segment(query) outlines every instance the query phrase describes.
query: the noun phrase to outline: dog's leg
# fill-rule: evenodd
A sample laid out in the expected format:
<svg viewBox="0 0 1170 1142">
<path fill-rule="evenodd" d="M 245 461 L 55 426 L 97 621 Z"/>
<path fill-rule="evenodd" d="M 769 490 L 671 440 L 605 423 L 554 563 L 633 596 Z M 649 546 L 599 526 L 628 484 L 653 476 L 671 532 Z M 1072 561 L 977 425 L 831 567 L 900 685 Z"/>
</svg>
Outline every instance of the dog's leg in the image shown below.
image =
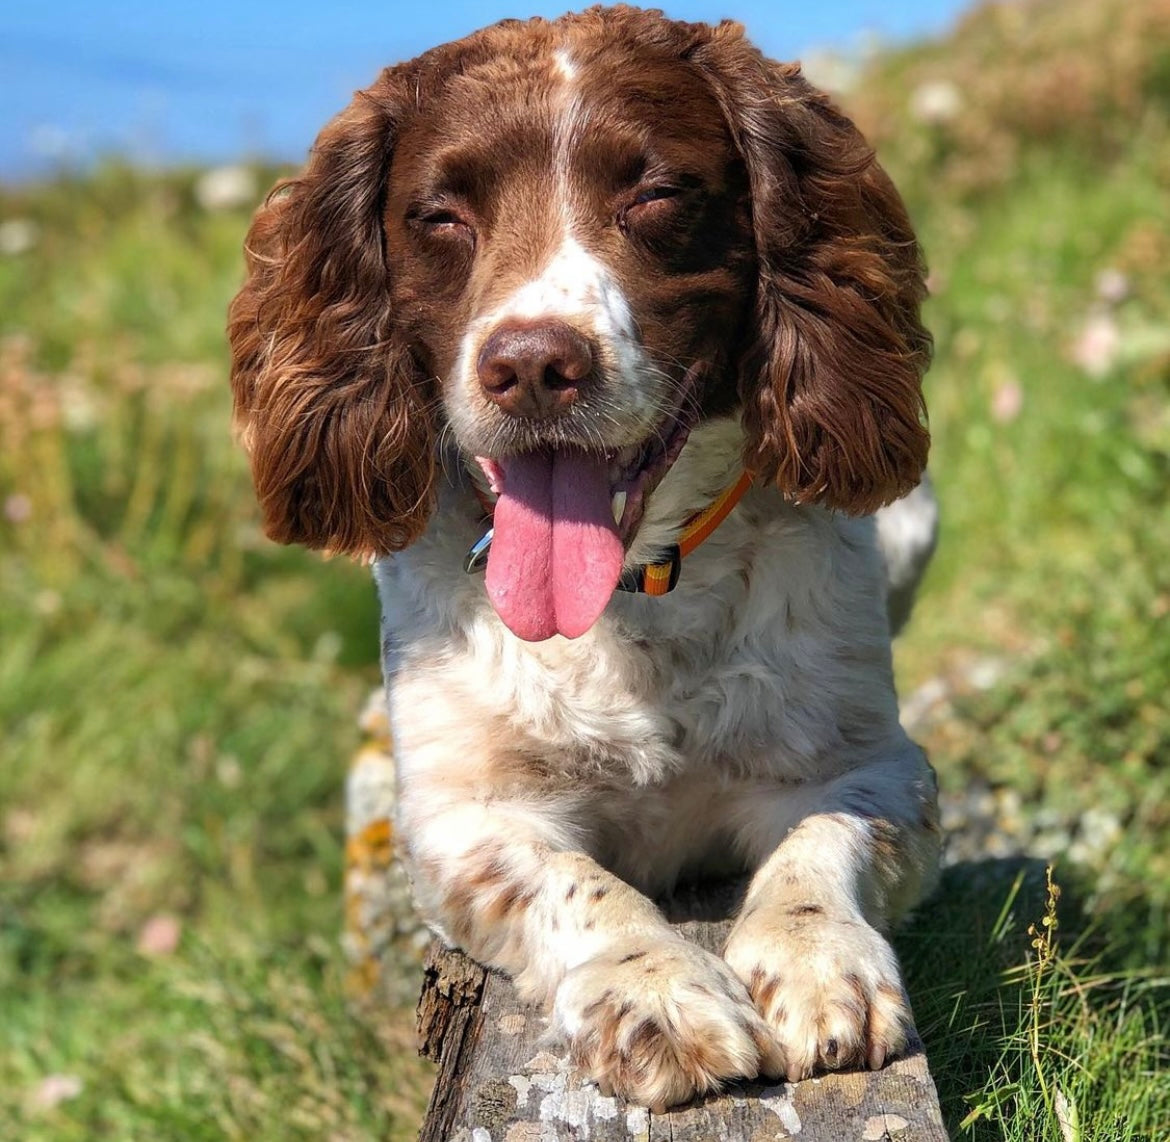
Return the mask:
<svg viewBox="0 0 1170 1142">
<path fill-rule="evenodd" d="M 522 996 L 551 1008 L 554 1030 L 568 1039 L 573 1061 L 597 1080 L 603 1090 L 660 1108 L 718 1087 L 725 1078 L 783 1074 L 786 1064 L 742 983 L 723 961 L 677 936 L 651 901 L 578 849 L 565 847 L 573 830 L 564 823 L 576 817 L 562 805 L 542 813 L 532 800 L 452 803 L 439 812 L 432 796 L 426 818 L 406 822 L 411 866 L 421 905 L 448 938 L 480 960 L 512 975 Z"/>
<path fill-rule="evenodd" d="M 863 1064 L 875 1069 L 904 1048 L 914 1023 L 895 955 L 883 933 L 934 884 L 939 847 L 936 787 L 932 771 L 918 748 L 907 742 L 883 761 L 859 766 L 819 790 L 777 790 L 771 797 L 756 790 L 739 805 L 740 843 L 761 861 L 725 948 L 725 958 L 745 984 L 785 1052 L 789 1080 L 807 1077 L 816 1067 L 833 1068 Z M 791 810 L 794 797 L 802 803 L 795 821 Z"/>
</svg>

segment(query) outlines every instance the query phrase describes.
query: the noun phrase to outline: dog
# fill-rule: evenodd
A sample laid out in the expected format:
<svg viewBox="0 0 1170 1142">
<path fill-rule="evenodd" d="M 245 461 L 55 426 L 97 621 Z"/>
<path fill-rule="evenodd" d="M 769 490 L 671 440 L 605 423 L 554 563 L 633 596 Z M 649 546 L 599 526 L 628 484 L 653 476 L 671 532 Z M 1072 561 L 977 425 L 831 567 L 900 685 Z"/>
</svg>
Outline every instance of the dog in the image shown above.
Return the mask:
<svg viewBox="0 0 1170 1142">
<path fill-rule="evenodd" d="M 914 1023 L 888 930 L 934 884 L 939 846 L 935 775 L 898 723 L 887 607 L 903 611 L 933 537 L 933 500 L 919 489 L 929 444 L 921 386 L 932 346 L 918 314 L 925 293 L 923 259 L 899 196 L 854 125 L 792 65 L 769 62 L 731 21 L 708 27 L 620 6 L 546 20 L 506 21 L 387 69 L 320 133 L 303 173 L 278 185 L 256 215 L 246 243 L 248 277 L 229 314 L 235 414 L 270 537 L 371 559 L 383 610 L 382 649 L 399 780 L 399 836 L 419 908 L 441 938 L 510 975 L 603 1090 L 659 1109 L 754 1075 L 799 1080 L 820 1068 L 879 1067 L 907 1046 Z M 721 958 L 686 942 L 651 901 L 680 880 L 738 872 L 752 875 Z"/>
</svg>

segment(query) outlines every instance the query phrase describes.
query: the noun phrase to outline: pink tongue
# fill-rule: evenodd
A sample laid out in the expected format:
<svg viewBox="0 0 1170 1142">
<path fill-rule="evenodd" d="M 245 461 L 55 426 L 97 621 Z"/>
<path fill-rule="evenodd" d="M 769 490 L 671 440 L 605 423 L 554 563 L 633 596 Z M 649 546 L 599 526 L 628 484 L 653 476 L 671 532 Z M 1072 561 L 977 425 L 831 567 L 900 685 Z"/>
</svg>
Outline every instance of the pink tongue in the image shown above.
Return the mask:
<svg viewBox="0 0 1170 1142">
<path fill-rule="evenodd" d="M 617 586 L 625 552 L 612 513 L 608 475 L 604 459 L 579 452 L 525 454 L 502 462 L 503 488 L 495 506 L 493 538 L 486 571 L 486 587 L 490 600 L 502 620 L 518 637 L 528 641 L 542 641 L 557 633 L 573 639 L 585 633 L 599 617 Z"/>
</svg>

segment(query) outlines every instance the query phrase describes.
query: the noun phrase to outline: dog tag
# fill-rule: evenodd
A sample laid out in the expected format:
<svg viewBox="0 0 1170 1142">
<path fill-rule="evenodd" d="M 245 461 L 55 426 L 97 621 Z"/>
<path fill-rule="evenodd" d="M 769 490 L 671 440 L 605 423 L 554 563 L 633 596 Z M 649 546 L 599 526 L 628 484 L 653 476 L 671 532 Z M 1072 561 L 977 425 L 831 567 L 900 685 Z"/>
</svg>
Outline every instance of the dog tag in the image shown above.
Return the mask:
<svg viewBox="0 0 1170 1142">
<path fill-rule="evenodd" d="M 486 532 L 469 550 L 465 559 L 464 568 L 465 572 L 470 574 L 481 573 L 486 569 L 487 561 L 493 538 L 494 529 L 489 528 Z"/>
</svg>

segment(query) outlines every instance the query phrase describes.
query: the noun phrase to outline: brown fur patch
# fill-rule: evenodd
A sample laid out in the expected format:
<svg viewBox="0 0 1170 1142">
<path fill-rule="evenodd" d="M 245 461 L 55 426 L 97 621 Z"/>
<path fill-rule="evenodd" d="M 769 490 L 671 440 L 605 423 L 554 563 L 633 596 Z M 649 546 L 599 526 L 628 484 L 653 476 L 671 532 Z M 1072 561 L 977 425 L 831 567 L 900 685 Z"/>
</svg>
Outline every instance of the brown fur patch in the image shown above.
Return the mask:
<svg viewBox="0 0 1170 1142">
<path fill-rule="evenodd" d="M 856 973 L 846 973 L 841 977 L 843 985 L 850 991 L 850 1006 L 854 1007 L 858 1013 L 864 1014 L 867 1010 L 869 1005 L 867 991 L 861 978 Z"/>
<path fill-rule="evenodd" d="M 777 991 L 781 988 L 783 981 L 781 977 L 772 973 L 767 973 L 762 967 L 758 967 L 752 971 L 749 987 L 749 991 L 756 1005 L 761 1011 L 768 1012 L 771 1006 Z"/>
<path fill-rule="evenodd" d="M 505 922 L 515 913 L 526 909 L 537 896 L 536 889 L 517 881 L 508 860 L 506 847 L 502 843 L 483 847 L 455 870 L 439 866 L 437 862 L 428 862 L 428 869 L 440 873 L 442 910 L 451 926 L 453 936 L 473 950 L 478 945 L 481 929 Z"/>
<path fill-rule="evenodd" d="M 481 921 L 488 924 L 496 924 L 508 919 L 513 912 L 526 910 L 535 898 L 536 891 L 515 882 L 508 882 L 503 885 L 496 894 L 490 897 L 479 913 Z"/>
<path fill-rule="evenodd" d="M 918 316 L 925 291 L 923 260 L 900 198 L 855 126 L 803 78 L 797 65 L 774 65 L 746 42 L 738 28 L 721 28 L 695 55 L 720 93 L 748 167 L 760 272 L 756 346 L 743 378 L 749 468 L 799 500 L 819 502 L 852 513 L 869 512 L 914 488 L 923 470 L 929 442 L 920 382 L 931 356 L 931 341 Z"/>
</svg>

